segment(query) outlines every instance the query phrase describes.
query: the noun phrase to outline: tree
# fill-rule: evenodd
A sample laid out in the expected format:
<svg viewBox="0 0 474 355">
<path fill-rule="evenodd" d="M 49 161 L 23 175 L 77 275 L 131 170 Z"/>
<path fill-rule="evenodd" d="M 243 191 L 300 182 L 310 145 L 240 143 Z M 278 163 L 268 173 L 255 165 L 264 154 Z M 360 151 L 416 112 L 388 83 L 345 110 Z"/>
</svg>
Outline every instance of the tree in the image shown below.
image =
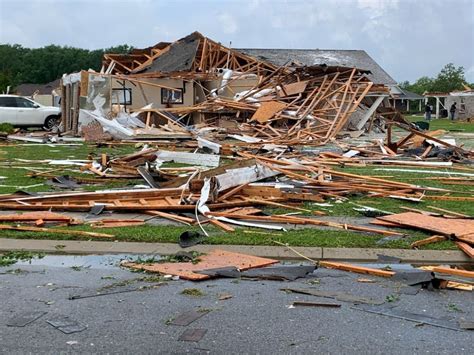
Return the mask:
<svg viewBox="0 0 474 355">
<path fill-rule="evenodd" d="M 452 62 L 443 67 L 436 77 L 432 78 L 425 76 L 421 77 L 415 82 L 411 84 L 407 81 L 400 83 L 401 88 L 417 93 L 421 95 L 426 92 L 441 92 L 446 93 L 457 90 L 463 90 L 466 82 L 464 75 L 464 68 L 461 66 L 456 68 Z"/>
<path fill-rule="evenodd" d="M 464 68 L 461 66 L 456 68 L 453 63 L 449 63 L 442 68 L 440 72 L 437 76 L 433 83 L 433 91 L 444 92 L 449 92 L 457 90 L 462 90 L 464 89 L 463 85 L 466 81 L 464 75 Z"/>
<path fill-rule="evenodd" d="M 65 73 L 71 73 L 86 69 L 100 70 L 101 66 L 102 57 L 104 53 L 115 53 L 124 54 L 129 53 L 133 48 L 128 45 L 121 45 L 105 49 L 89 50 L 71 47 L 64 47 L 53 45 L 33 49 L 25 48 L 17 44 L 11 45 L 3 43 L 0 47 L 0 92 L 6 91 L 7 86 L 14 87 L 22 83 L 27 83 L 44 84 L 55 80 L 61 77 Z"/>
<path fill-rule="evenodd" d="M 433 91 L 434 84 L 434 80 L 433 79 L 426 76 L 424 76 L 419 78 L 416 82 L 408 87 L 407 90 L 417 93 L 421 95 L 425 92 L 428 92 Z"/>
</svg>

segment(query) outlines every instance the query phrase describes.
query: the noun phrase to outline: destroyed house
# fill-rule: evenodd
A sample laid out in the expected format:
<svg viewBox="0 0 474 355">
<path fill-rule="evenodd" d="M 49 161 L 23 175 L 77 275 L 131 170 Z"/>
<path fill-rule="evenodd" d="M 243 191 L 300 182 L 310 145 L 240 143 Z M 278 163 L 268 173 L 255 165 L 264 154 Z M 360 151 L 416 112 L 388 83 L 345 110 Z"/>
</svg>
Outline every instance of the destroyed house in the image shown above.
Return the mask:
<svg viewBox="0 0 474 355">
<path fill-rule="evenodd" d="M 228 48 L 196 32 L 170 44 L 161 43 L 153 47 L 126 55 L 105 55 L 101 73 L 83 72 L 63 76 L 63 130 L 79 134 L 82 126 L 95 120 L 107 125 L 115 118 L 120 121 L 113 129 L 128 135 L 131 131 L 117 127 L 131 121 L 123 118 L 134 111 L 134 128 L 140 128 L 146 136 L 157 134 L 157 127 L 176 130 L 176 126 L 185 127 L 198 124 L 212 125 L 238 131 L 260 129 L 246 125 L 273 123 L 274 129 L 265 136 L 281 135 L 278 131 L 295 133 L 304 124 L 308 129 L 307 139 L 325 138 L 329 139 L 345 129 L 360 130 L 379 113 L 390 115 L 396 114 L 388 105 L 389 86 L 396 83 L 363 51 L 346 51 L 357 55 L 359 61 L 355 64 L 362 64 L 362 58 L 371 65 L 369 69 L 357 67 L 345 56 L 346 60 L 337 62 L 303 61 L 310 51 L 304 51 L 271 50 L 265 55 L 264 50 L 237 50 Z M 189 134 L 189 128 L 179 134 Z M 308 133 L 313 129 L 318 133 Z"/>
</svg>

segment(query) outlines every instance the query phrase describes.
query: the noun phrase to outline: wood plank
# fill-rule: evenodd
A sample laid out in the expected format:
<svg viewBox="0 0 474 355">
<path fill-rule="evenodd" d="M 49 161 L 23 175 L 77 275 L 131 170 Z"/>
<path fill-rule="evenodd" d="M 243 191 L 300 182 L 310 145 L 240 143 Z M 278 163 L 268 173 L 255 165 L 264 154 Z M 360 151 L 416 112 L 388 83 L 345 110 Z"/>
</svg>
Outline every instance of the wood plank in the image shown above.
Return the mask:
<svg viewBox="0 0 474 355">
<path fill-rule="evenodd" d="M 416 248 L 425 245 L 438 242 L 447 240 L 447 237 L 443 236 L 431 236 L 431 237 L 416 241 L 412 243 L 411 243 L 410 247 L 412 248 Z"/>
<path fill-rule="evenodd" d="M 209 218 L 209 222 L 214 225 L 222 229 L 227 232 L 234 232 L 235 230 L 236 229 L 232 227 L 223 222 L 216 219 L 211 218 L 210 220 Z"/>
<path fill-rule="evenodd" d="M 469 257 L 474 259 L 474 248 L 472 248 L 469 244 L 462 242 L 455 242 L 455 243 L 458 247 L 461 250 L 469 256 Z"/>
<path fill-rule="evenodd" d="M 376 269 L 358 266 L 349 264 L 341 263 L 334 262 L 320 261 L 319 265 L 328 268 L 337 269 L 356 273 L 367 274 L 384 277 L 392 277 L 395 273 L 395 272 Z"/>
<path fill-rule="evenodd" d="M 459 217 L 468 218 L 472 218 L 471 216 L 464 214 L 456 212 L 455 212 L 445 209 L 433 206 L 427 206 L 427 208 L 442 212 L 446 213 L 450 215 Z"/>
<path fill-rule="evenodd" d="M 54 229 L 36 227 L 24 226 L 18 226 L 0 225 L 0 230 L 10 230 L 21 231 L 38 232 L 53 233 L 73 235 L 84 236 L 88 237 L 101 238 L 114 238 L 114 235 L 99 233 L 82 231 L 72 230 L 58 229 L 54 228 Z"/>
<path fill-rule="evenodd" d="M 460 276 L 470 278 L 474 278 L 474 271 L 471 271 L 456 269 L 444 267 L 435 267 L 431 270 L 438 273 L 440 273 L 449 275 Z"/>
<path fill-rule="evenodd" d="M 177 222 L 182 223 L 188 225 L 194 224 L 196 221 L 195 219 L 191 218 L 163 212 L 162 211 L 148 210 L 147 211 L 143 211 L 147 214 L 154 215 L 152 216 L 157 216 Z"/>
</svg>

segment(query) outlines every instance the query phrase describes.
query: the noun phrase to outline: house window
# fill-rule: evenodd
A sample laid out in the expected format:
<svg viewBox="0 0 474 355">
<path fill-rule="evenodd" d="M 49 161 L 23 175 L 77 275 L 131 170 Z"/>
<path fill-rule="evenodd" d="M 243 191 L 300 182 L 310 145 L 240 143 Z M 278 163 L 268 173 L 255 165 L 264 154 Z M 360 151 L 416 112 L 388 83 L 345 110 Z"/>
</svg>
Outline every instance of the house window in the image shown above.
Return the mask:
<svg viewBox="0 0 474 355">
<path fill-rule="evenodd" d="M 165 88 L 161 88 L 161 104 L 183 104 L 183 89 L 179 89 L 171 90 Z"/>
<path fill-rule="evenodd" d="M 113 89 L 112 90 L 112 104 L 131 105 L 132 103 L 132 93 L 131 88 L 115 88 Z"/>
</svg>

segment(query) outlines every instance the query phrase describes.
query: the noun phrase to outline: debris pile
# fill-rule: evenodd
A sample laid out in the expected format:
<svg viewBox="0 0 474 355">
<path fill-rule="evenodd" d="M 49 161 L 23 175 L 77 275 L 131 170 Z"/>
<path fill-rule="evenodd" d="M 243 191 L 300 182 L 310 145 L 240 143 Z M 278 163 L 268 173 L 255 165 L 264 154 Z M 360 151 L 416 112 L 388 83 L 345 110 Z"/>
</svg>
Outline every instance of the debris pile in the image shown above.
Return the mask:
<svg viewBox="0 0 474 355">
<path fill-rule="evenodd" d="M 143 61 L 144 52 L 128 56 L 105 55 L 102 72 L 84 71 L 63 76 L 62 84 L 62 129 L 64 133 L 80 134 L 89 140 L 109 138 L 122 139 L 185 139 L 203 137 L 212 132 L 231 135 L 237 133 L 252 136 L 251 143 L 259 139 L 271 142 L 302 144 L 324 143 L 347 131 L 384 131 L 382 120 L 404 121 L 398 112 L 392 108 L 388 100 L 390 92 L 388 87 L 371 82 L 367 76 L 371 72 L 360 68 L 320 65 L 306 66 L 294 63 L 279 66 L 226 47 L 196 32 L 171 44 L 162 44 L 163 48 L 153 48 L 148 60 Z"/>
</svg>

